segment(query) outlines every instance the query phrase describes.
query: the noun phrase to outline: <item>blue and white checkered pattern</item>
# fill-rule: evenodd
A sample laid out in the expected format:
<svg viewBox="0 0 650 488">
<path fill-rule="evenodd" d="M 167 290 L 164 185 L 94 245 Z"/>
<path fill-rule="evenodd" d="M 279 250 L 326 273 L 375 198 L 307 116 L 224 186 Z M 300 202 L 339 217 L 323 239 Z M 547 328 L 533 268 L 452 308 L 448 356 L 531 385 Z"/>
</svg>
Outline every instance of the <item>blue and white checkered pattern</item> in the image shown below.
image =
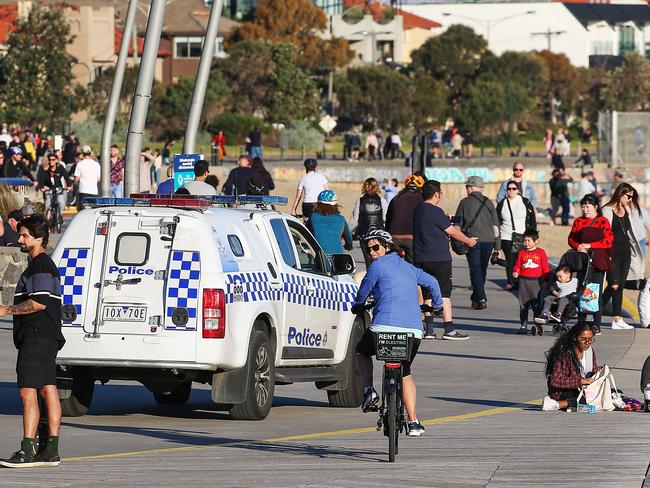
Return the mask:
<svg viewBox="0 0 650 488">
<path fill-rule="evenodd" d="M 225 299 L 226 303 L 230 303 L 260 301 L 276 301 L 281 299 L 281 290 L 273 290 L 270 285 L 269 278 L 267 274 L 263 272 L 243 272 L 239 273 L 230 273 L 226 275 L 226 288 Z"/>
<path fill-rule="evenodd" d="M 244 302 L 245 303 L 257 301 L 274 301 L 281 300 L 284 291 L 284 299 L 291 303 L 338 311 L 348 311 L 353 303 L 357 288 L 355 284 L 341 284 L 328 280 L 289 273 L 281 273 L 281 279 L 283 286 L 282 291 L 271 289 L 268 273 L 263 272 L 241 272 L 226 274 L 226 290 L 225 299 L 228 304 Z M 308 283 L 317 289 L 312 295 L 307 292 Z"/>
<path fill-rule="evenodd" d="M 197 326 L 198 306 L 198 294 L 200 279 L 200 253 L 196 251 L 179 251 L 173 250 L 171 254 L 170 264 L 168 269 L 169 273 L 167 282 L 165 329 L 190 330 L 196 330 Z M 173 310 L 178 307 L 182 307 L 187 309 L 189 319 L 187 324 L 178 326 L 173 323 L 171 319 Z"/>
<path fill-rule="evenodd" d="M 357 289 L 356 285 L 352 284 L 339 283 L 314 277 L 306 277 L 302 275 L 283 273 L 281 276 L 283 281 L 286 300 L 292 303 L 300 304 L 337 311 L 348 311 L 354 301 Z M 316 288 L 314 294 L 308 294 L 307 289 L 308 284 Z"/>
<path fill-rule="evenodd" d="M 63 322 L 63 325 L 70 326 L 83 326 L 84 298 L 84 290 L 89 271 L 88 263 L 89 257 L 89 249 L 72 249 L 66 248 L 63 252 L 58 268 L 61 278 L 61 293 L 63 305 L 70 304 L 76 305 L 77 318 L 73 323 Z"/>
</svg>

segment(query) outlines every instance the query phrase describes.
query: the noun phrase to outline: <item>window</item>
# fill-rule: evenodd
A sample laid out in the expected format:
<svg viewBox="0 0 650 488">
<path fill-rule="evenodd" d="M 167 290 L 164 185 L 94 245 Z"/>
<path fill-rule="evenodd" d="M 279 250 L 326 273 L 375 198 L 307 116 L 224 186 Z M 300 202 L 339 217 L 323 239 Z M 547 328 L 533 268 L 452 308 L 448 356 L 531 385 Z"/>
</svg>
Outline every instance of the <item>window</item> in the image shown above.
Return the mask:
<svg viewBox="0 0 650 488">
<path fill-rule="evenodd" d="M 324 255 L 318 245 L 310 235 L 294 223 L 289 222 L 290 233 L 299 259 L 300 269 L 304 271 L 321 274 L 324 274 L 328 271 L 324 261 Z"/>
<path fill-rule="evenodd" d="M 200 58 L 203 39 L 202 37 L 183 37 L 179 36 L 174 38 L 174 50 L 175 58 Z"/>
<path fill-rule="evenodd" d="M 619 55 L 623 55 L 630 51 L 635 50 L 635 31 L 634 27 L 621 25 L 619 28 Z"/>
<path fill-rule="evenodd" d="M 237 235 L 227 235 L 228 239 L 231 249 L 233 253 L 236 257 L 240 257 L 244 256 L 244 250 L 240 240 Z"/>
<path fill-rule="evenodd" d="M 149 253 L 150 243 L 150 237 L 148 234 L 134 233 L 123 233 L 118 236 L 116 243 L 115 262 L 120 265 L 142 266 L 147 262 Z"/>
<path fill-rule="evenodd" d="M 613 45 L 611 41 L 592 41 L 591 46 L 591 55 L 613 55 L 614 53 Z"/>
<path fill-rule="evenodd" d="M 297 266 L 289 236 L 282 219 L 272 219 L 270 223 L 281 252 L 284 262 L 289 266 L 296 268 Z"/>
</svg>

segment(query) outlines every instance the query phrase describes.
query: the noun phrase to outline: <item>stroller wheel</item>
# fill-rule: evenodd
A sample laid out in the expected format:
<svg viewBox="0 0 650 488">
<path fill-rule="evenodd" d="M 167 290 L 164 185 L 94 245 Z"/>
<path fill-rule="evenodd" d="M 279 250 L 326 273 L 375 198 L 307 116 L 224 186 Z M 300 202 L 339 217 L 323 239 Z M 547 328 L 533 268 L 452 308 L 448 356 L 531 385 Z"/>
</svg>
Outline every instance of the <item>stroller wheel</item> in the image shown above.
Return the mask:
<svg viewBox="0 0 650 488">
<path fill-rule="evenodd" d="M 558 326 L 558 334 L 563 334 L 567 333 L 569 329 L 566 325 L 563 324 Z"/>
<path fill-rule="evenodd" d="M 543 324 L 542 326 L 541 324 L 537 326 L 537 335 L 542 336 L 543 336 L 544 332 L 543 328 Z"/>
</svg>

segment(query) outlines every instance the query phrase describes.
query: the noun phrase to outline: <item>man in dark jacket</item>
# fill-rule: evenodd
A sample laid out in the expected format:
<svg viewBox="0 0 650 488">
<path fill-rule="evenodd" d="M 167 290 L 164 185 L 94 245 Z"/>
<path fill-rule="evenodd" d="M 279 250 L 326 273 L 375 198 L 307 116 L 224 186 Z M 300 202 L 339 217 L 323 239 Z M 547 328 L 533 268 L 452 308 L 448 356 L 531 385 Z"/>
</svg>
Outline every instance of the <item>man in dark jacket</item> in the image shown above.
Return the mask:
<svg viewBox="0 0 650 488">
<path fill-rule="evenodd" d="M 239 156 L 238 167 L 231 170 L 223 187 L 224 194 L 229 195 L 240 195 L 255 194 L 252 190 L 252 184 L 256 187 L 263 186 L 264 182 L 260 178 L 257 172 L 251 167 L 252 161 L 247 155 Z"/>
<path fill-rule="evenodd" d="M 485 291 L 485 286 L 488 264 L 494 249 L 500 249 L 499 222 L 495 207 L 491 200 L 482 194 L 484 183 L 482 178 L 478 176 L 470 176 L 465 184 L 467 196 L 461 200 L 456 211 L 457 223 L 466 235 L 479 238 L 476 246 L 469 249 L 466 255 L 469 267 L 472 286 L 471 305 L 473 309 L 483 309 L 487 307 L 487 299 Z"/>
<path fill-rule="evenodd" d="M 387 210 L 386 221 L 386 229 L 393 237 L 394 243 L 405 250 L 405 258 L 409 263 L 413 264 L 413 212 L 417 206 L 423 202 L 421 194 L 421 189 L 424 184 L 424 178 L 414 175 L 409 175 L 405 181 L 405 188 L 391 200 Z"/>
<path fill-rule="evenodd" d="M 4 177 L 9 178 L 28 178 L 36 186 L 36 180 L 28 168 L 23 159 L 23 150 L 18 146 L 13 146 L 8 150 L 12 158 L 3 165 L 3 169 Z"/>
</svg>

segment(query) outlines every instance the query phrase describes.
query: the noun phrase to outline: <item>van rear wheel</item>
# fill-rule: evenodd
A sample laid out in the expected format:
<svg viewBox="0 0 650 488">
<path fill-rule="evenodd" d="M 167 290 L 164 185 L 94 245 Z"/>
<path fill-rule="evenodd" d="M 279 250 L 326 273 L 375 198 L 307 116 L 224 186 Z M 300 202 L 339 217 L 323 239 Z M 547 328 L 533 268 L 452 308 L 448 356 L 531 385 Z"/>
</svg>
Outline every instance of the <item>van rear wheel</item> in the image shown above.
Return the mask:
<svg viewBox="0 0 650 488">
<path fill-rule="evenodd" d="M 239 420 L 261 420 L 267 417 L 272 406 L 275 382 L 275 352 L 270 338 L 264 331 L 254 331 L 251 337 L 248 354 L 248 375 L 246 383 L 245 402 L 233 405 L 229 411 L 232 418 Z"/>
<path fill-rule="evenodd" d="M 59 394 L 62 412 L 62 416 L 67 417 L 79 417 L 86 414 L 90 406 L 94 391 L 94 379 L 84 374 L 76 374 L 73 378 L 71 388 L 69 389 L 59 388 Z"/>
<path fill-rule="evenodd" d="M 153 392 L 153 396 L 157 403 L 164 405 L 181 405 L 186 403 L 190 396 L 192 388 L 192 381 L 185 381 L 167 392 Z"/>
</svg>

